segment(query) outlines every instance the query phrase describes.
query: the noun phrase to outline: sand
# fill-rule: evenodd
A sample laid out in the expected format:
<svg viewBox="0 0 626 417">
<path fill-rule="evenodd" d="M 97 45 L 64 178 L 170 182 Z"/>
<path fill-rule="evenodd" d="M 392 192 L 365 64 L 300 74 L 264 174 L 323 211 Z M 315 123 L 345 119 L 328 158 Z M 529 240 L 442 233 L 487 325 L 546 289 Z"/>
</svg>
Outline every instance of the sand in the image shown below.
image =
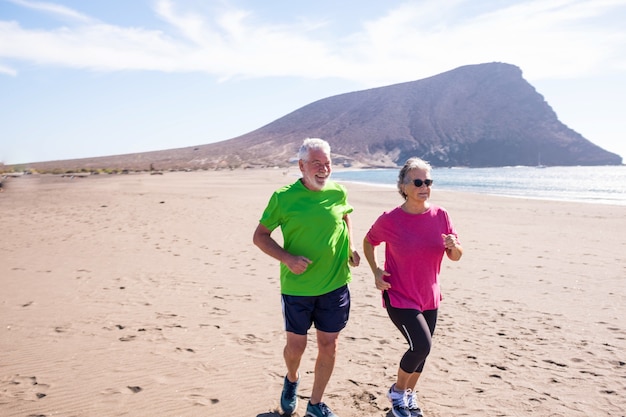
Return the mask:
<svg viewBox="0 0 626 417">
<path fill-rule="evenodd" d="M 278 400 L 285 371 L 277 262 L 262 253 L 250 239 L 272 190 L 297 179 L 296 172 L 270 169 L 77 177 L 31 176 L 6 179 L 0 198 L 0 416 L 278 416 Z M 439 191 L 433 188 L 432 202 L 448 208 L 466 253 L 459 263 L 444 260 L 442 271 L 443 301 L 433 349 L 417 391 L 426 416 L 510 416 L 571 417 L 626 416 L 626 207 L 531 200 Z M 391 416 L 385 393 L 393 381 L 405 343 L 387 317 L 365 261 L 353 270 L 351 319 L 340 339 L 339 357 L 324 399 L 339 416 Z M 382 212 L 401 203 L 394 188 L 346 183 L 358 247 L 371 223 Z M 312 333 L 302 365 L 301 399 L 297 416 L 303 416 L 313 380 L 315 339 Z"/>
</svg>

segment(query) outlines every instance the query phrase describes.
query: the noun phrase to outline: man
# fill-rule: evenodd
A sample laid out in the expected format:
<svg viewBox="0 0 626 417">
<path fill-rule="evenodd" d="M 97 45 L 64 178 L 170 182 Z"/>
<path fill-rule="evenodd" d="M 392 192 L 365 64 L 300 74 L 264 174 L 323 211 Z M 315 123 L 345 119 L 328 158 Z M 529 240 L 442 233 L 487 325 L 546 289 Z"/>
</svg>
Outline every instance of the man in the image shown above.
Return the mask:
<svg viewBox="0 0 626 417">
<path fill-rule="evenodd" d="M 318 352 L 315 368 L 313 388 L 307 407 L 306 416 L 315 417 L 337 417 L 321 400 L 333 371 L 337 349 L 339 332 L 347 325 L 350 307 L 350 293 L 347 285 L 351 279 L 350 266 L 357 266 L 361 258 L 354 248 L 349 214 L 353 209 L 347 202 L 346 188 L 328 179 L 332 173 L 329 143 L 321 139 L 309 138 L 304 140 L 299 152 L 299 166 L 302 176 L 299 180 L 274 192 L 254 233 L 253 241 L 263 252 L 280 261 L 280 283 L 286 335 L 286 343 L 283 353 L 287 371 L 281 396 L 281 406 L 285 414 L 291 415 L 297 407 L 297 389 L 300 376 L 298 370 L 307 342 L 307 333 L 313 323 L 316 328 Z M 271 236 L 272 231 L 280 225 L 284 243 L 282 248 Z"/>
</svg>

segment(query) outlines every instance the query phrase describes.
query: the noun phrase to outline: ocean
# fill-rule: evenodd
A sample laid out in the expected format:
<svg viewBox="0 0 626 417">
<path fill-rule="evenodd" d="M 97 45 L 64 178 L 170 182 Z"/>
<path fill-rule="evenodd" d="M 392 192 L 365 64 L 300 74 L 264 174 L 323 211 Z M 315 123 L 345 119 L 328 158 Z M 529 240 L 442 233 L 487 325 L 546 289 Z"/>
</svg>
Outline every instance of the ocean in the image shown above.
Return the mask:
<svg viewBox="0 0 626 417">
<path fill-rule="evenodd" d="M 527 167 L 469 168 L 433 168 L 432 175 L 435 189 L 470 192 L 512 197 L 579 202 L 601 204 L 622 205 L 626 206 L 626 165 L 620 166 L 586 166 L 564 167 Z M 332 174 L 333 180 L 356 182 L 380 185 L 388 185 L 395 188 L 399 169 L 335 170 Z"/>
</svg>

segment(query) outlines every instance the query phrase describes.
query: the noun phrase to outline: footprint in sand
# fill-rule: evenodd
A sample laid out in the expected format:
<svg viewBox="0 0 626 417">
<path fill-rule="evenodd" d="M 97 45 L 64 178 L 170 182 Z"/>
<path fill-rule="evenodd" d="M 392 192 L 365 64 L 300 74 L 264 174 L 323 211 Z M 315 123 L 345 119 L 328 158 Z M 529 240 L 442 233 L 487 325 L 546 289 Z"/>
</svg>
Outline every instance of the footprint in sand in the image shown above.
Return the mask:
<svg viewBox="0 0 626 417">
<path fill-rule="evenodd" d="M 220 402 L 220 400 L 216 398 L 208 398 L 201 394 L 191 393 L 187 395 L 184 397 L 195 405 L 207 406 L 216 404 Z"/>
<path fill-rule="evenodd" d="M 195 353 L 195 350 L 191 348 L 184 348 L 176 347 L 176 349 L 175 350 L 180 352 L 187 351 L 185 352 Z"/>
<path fill-rule="evenodd" d="M 239 344 L 246 345 L 254 344 L 259 343 L 269 343 L 268 341 L 253 334 L 247 334 L 242 337 L 239 337 L 236 339 Z"/>
<path fill-rule="evenodd" d="M 0 391 L 5 395 L 10 397 L 28 400 L 35 400 L 43 398 L 47 396 L 46 392 L 50 385 L 39 383 L 36 376 L 27 376 L 16 375 L 0 381 Z"/>
</svg>

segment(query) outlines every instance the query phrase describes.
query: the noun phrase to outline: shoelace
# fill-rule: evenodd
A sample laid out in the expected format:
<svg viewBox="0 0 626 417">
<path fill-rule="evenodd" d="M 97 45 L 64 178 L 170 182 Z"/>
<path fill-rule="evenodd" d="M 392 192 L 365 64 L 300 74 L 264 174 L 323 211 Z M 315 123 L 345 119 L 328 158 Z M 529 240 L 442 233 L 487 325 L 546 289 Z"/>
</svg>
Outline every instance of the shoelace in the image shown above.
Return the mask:
<svg viewBox="0 0 626 417">
<path fill-rule="evenodd" d="M 407 404 L 409 409 L 413 409 L 414 410 L 419 409 L 419 407 L 417 401 L 417 397 L 416 393 L 409 389 L 408 391 L 407 389 Z"/>
<path fill-rule="evenodd" d="M 409 389 L 406 396 L 407 400 L 408 409 L 410 410 L 418 416 L 422 416 L 422 411 L 418 404 L 417 399 L 417 395 L 416 393 Z"/>
<path fill-rule="evenodd" d="M 295 396 L 297 385 L 297 383 L 291 383 L 289 380 L 288 382 L 286 391 L 286 395 L 287 397 L 291 397 Z"/>
<path fill-rule="evenodd" d="M 332 414 L 332 412 L 328 406 L 325 403 L 321 402 L 318 405 L 319 409 L 322 411 L 322 415 L 324 416 L 328 416 Z"/>
</svg>

